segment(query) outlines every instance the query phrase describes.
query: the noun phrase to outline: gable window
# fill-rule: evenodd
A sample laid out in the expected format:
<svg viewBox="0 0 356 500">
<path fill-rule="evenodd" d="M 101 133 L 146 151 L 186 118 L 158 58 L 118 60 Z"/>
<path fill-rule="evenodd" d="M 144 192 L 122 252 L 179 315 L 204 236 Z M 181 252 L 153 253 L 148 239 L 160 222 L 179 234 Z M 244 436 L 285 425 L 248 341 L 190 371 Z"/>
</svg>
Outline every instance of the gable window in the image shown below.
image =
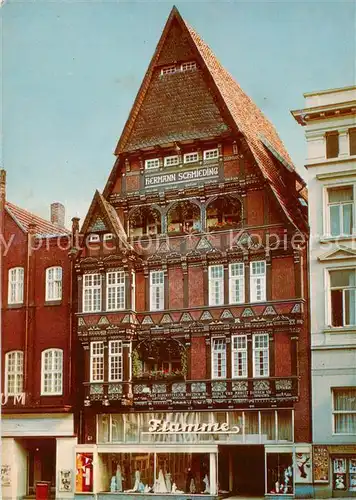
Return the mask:
<svg viewBox="0 0 356 500">
<path fill-rule="evenodd" d="M 164 271 L 150 271 L 150 310 L 153 311 L 164 310 Z"/>
<path fill-rule="evenodd" d="M 192 152 L 194 153 L 188 153 L 184 154 L 184 162 L 185 164 L 189 163 L 193 163 L 198 161 L 199 159 L 198 153 L 196 152 Z"/>
<path fill-rule="evenodd" d="M 104 382 L 104 343 L 101 341 L 95 341 L 90 343 L 90 382 Z"/>
<path fill-rule="evenodd" d="M 169 156 L 164 158 L 164 166 L 167 167 L 177 165 L 179 164 L 179 156 L 177 155 L 173 155 L 175 156 Z"/>
<path fill-rule="evenodd" d="M 114 235 L 111 233 L 107 233 L 103 235 L 103 241 L 110 241 L 114 239 Z"/>
<path fill-rule="evenodd" d="M 232 336 L 232 378 L 245 378 L 248 376 L 247 365 L 247 335 L 240 335 L 238 336 Z"/>
<path fill-rule="evenodd" d="M 341 186 L 327 189 L 328 197 L 329 229 L 330 234 L 331 236 L 352 235 L 353 225 L 354 195 L 353 185 L 349 186 Z"/>
<path fill-rule="evenodd" d="M 62 393 L 63 362 L 63 351 L 60 349 L 49 349 L 42 351 L 41 370 L 41 395 L 61 395 Z"/>
<path fill-rule="evenodd" d="M 21 393 L 23 390 L 23 351 L 12 351 L 5 354 L 5 394 L 10 395 L 15 395 Z"/>
<path fill-rule="evenodd" d="M 338 157 L 339 153 L 339 135 L 337 131 L 332 131 L 334 132 L 330 132 L 326 133 L 325 137 L 326 143 L 326 158 L 334 158 Z"/>
<path fill-rule="evenodd" d="M 145 162 L 145 169 L 154 169 L 159 168 L 160 164 L 160 162 L 159 158 L 155 158 L 153 159 L 146 159 Z"/>
<path fill-rule="evenodd" d="M 22 304 L 24 299 L 24 267 L 16 267 L 8 270 L 8 304 Z"/>
<path fill-rule="evenodd" d="M 123 380 L 123 355 L 122 340 L 114 340 L 109 342 L 109 382 L 118 382 Z"/>
<path fill-rule="evenodd" d="M 209 267 L 209 305 L 214 306 L 220 305 L 224 304 L 224 265 L 213 265 Z"/>
<path fill-rule="evenodd" d="M 256 261 L 250 263 L 250 298 L 251 302 L 257 302 L 266 300 L 266 265 L 265 261 Z"/>
<path fill-rule="evenodd" d="M 253 334 L 253 377 L 269 377 L 269 334 Z"/>
<path fill-rule="evenodd" d="M 167 75 L 176 73 L 177 69 L 176 66 L 172 65 L 173 66 L 168 66 L 164 68 L 161 69 L 161 75 Z"/>
<path fill-rule="evenodd" d="M 244 264 L 240 262 L 234 263 L 229 264 L 229 304 L 237 304 L 244 303 L 245 299 L 245 286 L 244 282 L 245 278 L 244 273 Z"/>
<path fill-rule="evenodd" d="M 95 312 L 101 310 L 101 274 L 84 274 L 83 279 L 83 312 Z"/>
<path fill-rule="evenodd" d="M 349 149 L 350 155 L 356 155 L 356 128 L 351 128 L 353 129 L 349 129 Z"/>
<path fill-rule="evenodd" d="M 125 275 L 124 271 L 115 271 L 113 272 L 108 272 L 106 276 L 107 280 L 107 309 L 108 311 L 125 309 Z"/>
<path fill-rule="evenodd" d="M 356 387 L 352 387 L 348 388 L 333 388 L 333 413 L 334 427 L 333 432 L 336 434 L 356 434 Z"/>
<path fill-rule="evenodd" d="M 219 151 L 217 147 L 216 149 L 206 150 L 204 152 L 204 160 L 208 160 L 217 159 L 219 156 Z"/>
<path fill-rule="evenodd" d="M 51 267 L 46 269 L 46 301 L 62 300 L 62 267 Z"/>
<path fill-rule="evenodd" d="M 356 269 L 343 269 L 338 270 L 333 270 L 329 271 L 330 292 L 330 307 L 331 325 L 334 327 L 351 326 L 356 325 Z"/>
<path fill-rule="evenodd" d="M 226 378 L 226 344 L 225 339 L 213 338 L 212 341 L 212 379 Z"/>
<path fill-rule="evenodd" d="M 196 62 L 194 61 L 190 61 L 181 64 L 181 70 L 182 72 L 187 71 L 195 70 L 197 67 Z"/>
<path fill-rule="evenodd" d="M 100 242 L 100 236 L 97 234 L 90 234 L 88 239 L 89 243 Z"/>
</svg>

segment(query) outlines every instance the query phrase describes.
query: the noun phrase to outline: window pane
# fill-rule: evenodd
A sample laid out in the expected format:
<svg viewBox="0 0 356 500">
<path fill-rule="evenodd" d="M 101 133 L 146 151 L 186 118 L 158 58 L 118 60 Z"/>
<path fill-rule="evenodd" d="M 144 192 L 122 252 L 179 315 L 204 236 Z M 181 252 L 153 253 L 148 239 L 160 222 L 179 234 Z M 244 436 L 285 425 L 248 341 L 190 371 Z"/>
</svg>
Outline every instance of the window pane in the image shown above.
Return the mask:
<svg viewBox="0 0 356 500">
<path fill-rule="evenodd" d="M 339 152 L 339 137 L 338 133 L 328 133 L 330 134 L 326 134 L 326 157 L 329 158 L 334 158 L 338 156 Z"/>
<path fill-rule="evenodd" d="M 282 410 L 278 411 L 278 440 L 281 441 L 289 441 L 289 442 L 293 440 L 292 431 L 292 414 L 291 410 Z"/>
<path fill-rule="evenodd" d="M 352 213 L 353 205 L 351 204 L 346 204 L 344 205 L 343 206 L 343 234 L 348 235 L 352 234 L 352 227 L 353 223 L 352 222 Z"/>
<path fill-rule="evenodd" d="M 337 287 L 342 287 L 355 286 L 355 280 L 356 274 L 355 270 L 339 270 L 335 271 L 330 271 L 330 284 L 332 288 Z"/>
<path fill-rule="evenodd" d="M 270 440 L 276 440 L 275 413 L 274 411 L 262 411 L 261 414 L 261 429 L 262 439 L 263 441 Z"/>
<path fill-rule="evenodd" d="M 334 389 L 334 411 L 356 411 L 356 388 L 351 388 L 347 389 Z"/>
<path fill-rule="evenodd" d="M 341 227 L 340 210 L 340 206 L 338 205 L 333 205 L 329 207 L 330 209 L 330 231 L 332 236 L 337 236 L 341 234 Z"/>
<path fill-rule="evenodd" d="M 335 414 L 335 432 L 338 433 L 348 434 L 352 434 L 356 433 L 356 413 L 352 413 L 348 414 Z"/>
<path fill-rule="evenodd" d="M 246 411 L 245 414 L 245 431 L 246 439 L 250 441 L 255 439 L 253 435 L 258 436 L 259 432 L 258 417 L 258 412 L 254 411 Z"/>
<path fill-rule="evenodd" d="M 345 325 L 355 325 L 356 323 L 356 289 L 351 289 L 353 290 L 345 290 Z"/>
</svg>

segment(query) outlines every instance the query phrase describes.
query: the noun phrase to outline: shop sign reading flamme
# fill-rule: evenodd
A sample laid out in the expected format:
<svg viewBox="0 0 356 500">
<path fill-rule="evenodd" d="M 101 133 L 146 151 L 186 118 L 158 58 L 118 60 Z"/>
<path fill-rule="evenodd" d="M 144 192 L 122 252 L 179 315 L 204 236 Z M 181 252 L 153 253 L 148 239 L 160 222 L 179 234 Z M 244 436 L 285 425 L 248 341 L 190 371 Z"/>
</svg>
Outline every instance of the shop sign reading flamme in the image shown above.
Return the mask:
<svg viewBox="0 0 356 500">
<path fill-rule="evenodd" d="M 164 433 L 173 434 L 187 434 L 191 433 L 208 434 L 236 434 L 240 433 L 240 426 L 234 426 L 230 427 L 228 423 L 198 423 L 194 424 L 190 423 L 172 422 L 159 419 L 151 419 L 149 422 L 149 428 L 148 430 L 149 434 L 160 434 Z"/>
</svg>

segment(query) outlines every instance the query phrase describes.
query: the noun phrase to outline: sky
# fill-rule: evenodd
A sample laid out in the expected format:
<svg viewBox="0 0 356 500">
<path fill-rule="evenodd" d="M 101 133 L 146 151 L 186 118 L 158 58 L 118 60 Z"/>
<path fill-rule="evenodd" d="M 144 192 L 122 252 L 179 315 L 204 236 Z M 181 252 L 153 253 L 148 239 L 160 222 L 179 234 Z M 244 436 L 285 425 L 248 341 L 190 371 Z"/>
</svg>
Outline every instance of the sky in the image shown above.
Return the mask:
<svg viewBox="0 0 356 500">
<path fill-rule="evenodd" d="M 66 208 L 67 226 L 73 216 L 79 216 L 83 222 L 96 188 L 102 191 L 114 162 L 114 150 L 173 3 L 167 1 L 63 0 L 2 0 L 1 16 L 2 28 L 2 145 L 1 166 L 7 170 L 7 199 L 45 218 L 49 218 L 49 204 L 55 201 L 62 202 Z M 304 102 L 303 93 L 324 89 L 355 85 L 356 5 L 354 1 L 210 1 L 179 1 L 175 3 L 182 16 L 202 37 L 227 69 L 274 124 L 299 171 L 305 176 L 304 162 L 306 150 L 303 128 L 294 121 L 289 110 L 303 108 Z"/>
</svg>

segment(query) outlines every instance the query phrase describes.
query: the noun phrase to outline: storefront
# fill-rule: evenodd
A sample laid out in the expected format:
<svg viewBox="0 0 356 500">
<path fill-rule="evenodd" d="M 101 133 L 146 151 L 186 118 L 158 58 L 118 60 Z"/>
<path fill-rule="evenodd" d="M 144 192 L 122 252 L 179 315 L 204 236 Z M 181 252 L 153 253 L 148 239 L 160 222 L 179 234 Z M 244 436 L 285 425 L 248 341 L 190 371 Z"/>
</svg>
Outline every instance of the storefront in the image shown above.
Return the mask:
<svg viewBox="0 0 356 500">
<path fill-rule="evenodd" d="M 314 479 L 315 497 L 321 497 L 327 495 L 331 497 L 356 497 L 356 444 L 352 445 L 313 445 L 314 474 Z"/>
<path fill-rule="evenodd" d="M 216 497 L 220 494 L 255 495 L 287 495 L 294 496 L 296 484 L 294 468 L 297 447 L 293 444 L 293 411 L 289 409 L 277 410 L 211 411 L 172 413 L 139 413 L 97 414 L 97 443 L 93 445 L 81 445 L 76 447 L 76 494 L 96 494 L 98 498 L 108 498 L 108 494 L 128 496 L 134 494 L 162 496 L 169 495 Z"/>
</svg>

